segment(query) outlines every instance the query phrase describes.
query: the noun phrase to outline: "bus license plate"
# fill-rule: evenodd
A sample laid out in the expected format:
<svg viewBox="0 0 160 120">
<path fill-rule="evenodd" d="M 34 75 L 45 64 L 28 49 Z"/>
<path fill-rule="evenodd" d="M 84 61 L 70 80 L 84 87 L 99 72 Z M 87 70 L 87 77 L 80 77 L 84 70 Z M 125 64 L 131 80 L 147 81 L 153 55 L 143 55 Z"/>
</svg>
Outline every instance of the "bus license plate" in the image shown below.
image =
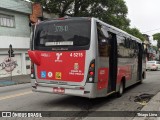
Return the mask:
<svg viewBox="0 0 160 120">
<path fill-rule="evenodd" d="M 65 89 L 63 88 L 59 88 L 55 87 L 57 88 L 53 88 L 53 92 L 56 93 L 60 93 L 61 94 L 65 93 Z"/>
</svg>

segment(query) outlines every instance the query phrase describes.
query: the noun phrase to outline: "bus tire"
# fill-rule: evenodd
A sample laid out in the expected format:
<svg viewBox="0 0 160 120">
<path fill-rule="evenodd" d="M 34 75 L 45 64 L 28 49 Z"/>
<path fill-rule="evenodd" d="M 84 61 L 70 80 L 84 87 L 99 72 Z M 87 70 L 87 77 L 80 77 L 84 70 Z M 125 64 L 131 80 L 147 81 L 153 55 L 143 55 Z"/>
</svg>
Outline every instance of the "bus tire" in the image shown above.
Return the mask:
<svg viewBox="0 0 160 120">
<path fill-rule="evenodd" d="M 121 81 L 119 88 L 119 91 L 117 93 L 117 97 L 121 97 L 123 95 L 124 91 L 124 81 Z"/>
<path fill-rule="evenodd" d="M 140 80 L 139 84 L 142 84 L 143 82 L 143 80 Z"/>
</svg>

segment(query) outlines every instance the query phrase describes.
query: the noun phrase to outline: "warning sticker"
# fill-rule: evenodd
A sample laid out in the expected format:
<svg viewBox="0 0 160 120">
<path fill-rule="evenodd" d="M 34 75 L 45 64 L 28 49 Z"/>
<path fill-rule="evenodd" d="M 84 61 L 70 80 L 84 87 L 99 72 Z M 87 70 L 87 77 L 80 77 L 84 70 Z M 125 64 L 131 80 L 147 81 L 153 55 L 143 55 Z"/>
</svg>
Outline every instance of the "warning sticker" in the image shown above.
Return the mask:
<svg viewBox="0 0 160 120">
<path fill-rule="evenodd" d="M 50 79 L 53 75 L 53 73 L 52 72 L 48 72 L 48 77 L 50 77 Z"/>
<path fill-rule="evenodd" d="M 46 78 L 46 71 L 41 71 L 41 78 Z"/>
<path fill-rule="evenodd" d="M 57 79 L 61 79 L 62 74 L 60 73 L 62 72 L 56 72 L 55 77 Z"/>
</svg>

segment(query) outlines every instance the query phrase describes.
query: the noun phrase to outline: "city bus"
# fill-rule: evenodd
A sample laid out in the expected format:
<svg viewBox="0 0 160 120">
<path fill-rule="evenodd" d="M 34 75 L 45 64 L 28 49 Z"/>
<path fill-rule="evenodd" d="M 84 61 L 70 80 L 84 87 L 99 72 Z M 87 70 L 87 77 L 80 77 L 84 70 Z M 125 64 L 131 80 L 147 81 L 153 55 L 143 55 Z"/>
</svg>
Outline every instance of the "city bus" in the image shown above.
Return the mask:
<svg viewBox="0 0 160 120">
<path fill-rule="evenodd" d="M 62 18 L 45 21 L 43 21 L 35 25 L 32 39 L 31 44 L 31 48 L 28 52 L 30 58 L 32 62 L 31 71 L 31 81 L 32 91 L 39 92 L 51 93 L 56 94 L 61 94 L 85 97 L 90 98 L 104 97 L 109 95 L 115 93 L 120 97 L 124 92 L 125 88 L 126 88 L 145 79 L 146 74 L 145 65 L 144 49 L 143 44 L 141 40 L 127 33 L 96 18 L 90 17 L 71 17 L 67 18 Z"/>
</svg>

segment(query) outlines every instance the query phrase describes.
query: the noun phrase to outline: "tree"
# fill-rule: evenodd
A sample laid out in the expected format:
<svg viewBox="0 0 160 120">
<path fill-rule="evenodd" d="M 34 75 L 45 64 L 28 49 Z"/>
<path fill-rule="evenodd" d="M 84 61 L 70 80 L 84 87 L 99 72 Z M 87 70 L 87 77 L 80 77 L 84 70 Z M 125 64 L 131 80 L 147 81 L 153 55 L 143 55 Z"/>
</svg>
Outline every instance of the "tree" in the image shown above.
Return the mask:
<svg viewBox="0 0 160 120">
<path fill-rule="evenodd" d="M 82 17 L 90 16 L 98 18 L 101 20 L 121 29 L 125 29 L 130 26 L 130 21 L 126 16 L 128 12 L 128 9 L 124 1 L 125 0 L 30 0 L 33 2 L 40 2 L 42 5 L 45 11 L 48 11 L 49 13 L 53 13 L 55 14 L 60 16 L 58 17 L 71 16 L 77 17 L 84 16 Z"/>
<path fill-rule="evenodd" d="M 156 51 L 158 51 L 158 47 L 156 46 L 152 46 L 152 48 Z"/>
<path fill-rule="evenodd" d="M 125 0 L 29 0 L 33 2 L 38 2 L 42 4 L 44 10 L 48 12 L 49 13 L 53 13 L 59 16 L 60 17 L 68 16 L 77 17 L 94 17 L 98 18 L 103 21 L 114 26 L 126 31 L 127 32 L 141 39 L 142 40 L 144 40 L 144 38 L 141 32 L 136 28 L 129 28 L 130 24 L 130 20 L 127 17 L 128 9 L 124 1 Z"/>
<path fill-rule="evenodd" d="M 157 33 L 153 35 L 153 39 L 156 40 L 157 40 L 157 47 L 160 48 L 160 33 Z"/>
<path fill-rule="evenodd" d="M 134 36 L 138 38 L 143 41 L 145 40 L 145 39 L 142 33 L 136 28 L 129 28 L 125 29 L 125 31 Z"/>
</svg>

